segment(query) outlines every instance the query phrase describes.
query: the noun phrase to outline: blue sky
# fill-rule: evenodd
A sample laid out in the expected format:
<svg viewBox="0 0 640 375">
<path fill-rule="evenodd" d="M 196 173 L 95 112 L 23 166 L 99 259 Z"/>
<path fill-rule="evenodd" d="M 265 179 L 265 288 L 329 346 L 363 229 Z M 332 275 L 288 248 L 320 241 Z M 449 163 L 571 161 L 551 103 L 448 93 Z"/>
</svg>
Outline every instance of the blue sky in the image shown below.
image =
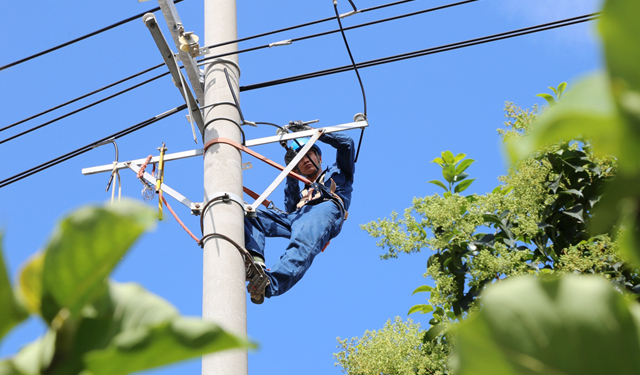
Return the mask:
<svg viewBox="0 0 640 375">
<path fill-rule="evenodd" d="M 248 302 L 248 333 L 261 347 L 248 355 L 250 374 L 340 374 L 333 358 L 337 337 L 350 338 L 381 327 L 388 319 L 405 314 L 412 305 L 423 302 L 423 296 L 410 296 L 415 287 L 431 282 L 423 278 L 429 251 L 386 261 L 378 259 L 382 252 L 359 226 L 410 206 L 412 197 L 440 193 L 439 187 L 425 182 L 441 178 L 439 166 L 428 162 L 445 150 L 465 154 L 478 161 L 467 171 L 476 179 L 467 192 L 482 194 L 492 190 L 506 169 L 496 128 L 502 127 L 504 101 L 513 101 L 525 108 L 544 101 L 535 95 L 566 80 L 570 83 L 603 65 L 593 22 L 360 70 L 366 92 L 369 122 L 356 170 L 353 201 L 341 234 L 315 262 L 302 281 L 286 294 L 256 306 Z M 147 29 L 139 20 L 0 72 L 0 128 L 162 62 Z M 455 42 L 598 11 L 599 1 L 486 0 L 348 32 L 347 37 L 356 61 L 363 61 Z M 4 231 L 4 256 L 13 278 L 27 258 L 46 243 L 58 218 L 76 207 L 108 201 L 107 174 L 83 176 L 80 169 L 113 162 L 113 146 L 104 146 L 0 189 L 0 229 Z M 1 180 L 182 104 L 180 95 L 167 77 L 0 146 Z M 155 2 L 138 3 L 133 0 L 98 2 L 71 0 L 60 2 L 1 2 L 8 38 L 0 62 L 1 66 L 157 6 Z M 112 275 L 117 281 L 135 281 L 174 304 L 184 315 L 201 315 L 202 283 L 202 251 L 171 217 L 139 241 Z M 359 85 L 353 71 L 241 93 L 241 104 L 245 119 L 285 124 L 291 120 L 320 119 L 319 127 L 348 123 L 363 107 Z M 349 58 L 339 33 L 281 47 L 240 54 L 241 86 L 348 64 Z M 243 37 L 334 15 L 332 1 L 282 1 L 258 2 L 238 1 L 238 36 Z M 203 147 L 193 143 L 189 124 L 182 113 L 118 140 L 121 161 L 146 157 L 165 141 L 170 153 Z M 193 201 L 202 201 L 202 163 L 200 157 L 168 163 L 164 181 Z M 8 356 L 43 333 L 44 327 L 33 318 L 12 332 L 0 346 L 0 357 Z M 346 26 L 441 5 L 448 2 L 421 0 L 343 19 Z M 204 36 L 203 1 L 187 0 L 177 6 L 186 28 Z M 278 173 L 248 156 L 254 167 L 244 173 L 245 185 L 257 191 L 265 188 Z M 336 21 L 243 43 L 241 49 L 337 28 Z M 104 96 L 99 96 L 0 133 L 1 140 Z M 124 196 L 139 200 L 142 186 L 131 171 L 121 173 Z M 153 374 L 200 373 L 199 359 L 148 373 Z M 181 219 L 198 235 L 199 221 L 177 202 L 169 200 Z M 282 240 L 267 243 L 267 264 L 278 258 L 284 247 Z M 257 151 L 279 162 L 283 156 L 279 145 L 256 147 Z M 244 129 L 249 139 L 273 135 L 273 127 Z M 353 0 L 360 9 L 386 2 Z M 330 146 L 323 146 L 324 164 L 332 160 Z M 270 197 L 282 207 L 281 188 Z M 350 10 L 348 1 L 339 1 L 340 13 Z M 428 316 L 411 316 L 427 327 Z M 164 71 L 162 67 L 137 82 Z M 358 132 L 349 133 L 357 140 Z"/>
</svg>

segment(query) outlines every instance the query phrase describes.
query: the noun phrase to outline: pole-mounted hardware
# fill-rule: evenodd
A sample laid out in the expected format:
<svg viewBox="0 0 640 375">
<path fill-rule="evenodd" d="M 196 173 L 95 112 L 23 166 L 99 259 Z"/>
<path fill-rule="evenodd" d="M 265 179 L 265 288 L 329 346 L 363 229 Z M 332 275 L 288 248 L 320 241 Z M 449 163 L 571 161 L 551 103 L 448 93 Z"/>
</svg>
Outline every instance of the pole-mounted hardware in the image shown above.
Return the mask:
<svg viewBox="0 0 640 375">
<path fill-rule="evenodd" d="M 190 110 L 190 117 L 197 125 L 201 132 L 204 130 L 204 122 L 202 114 L 199 109 L 198 103 L 186 82 L 175 59 L 172 51 L 166 41 L 158 25 L 154 14 L 148 13 L 143 16 L 143 21 L 149 30 L 173 78 L 174 83 L 179 90 Z"/>
</svg>

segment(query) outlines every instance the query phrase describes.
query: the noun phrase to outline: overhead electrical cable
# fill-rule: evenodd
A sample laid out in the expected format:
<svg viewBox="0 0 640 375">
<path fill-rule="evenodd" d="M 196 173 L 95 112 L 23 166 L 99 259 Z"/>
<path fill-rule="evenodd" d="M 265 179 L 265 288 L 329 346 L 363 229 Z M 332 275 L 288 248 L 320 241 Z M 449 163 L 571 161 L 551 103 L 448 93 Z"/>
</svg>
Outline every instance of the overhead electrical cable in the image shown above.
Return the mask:
<svg viewBox="0 0 640 375">
<path fill-rule="evenodd" d="M 170 74 L 170 72 L 166 72 L 159 75 L 125 89 L 99 100 L 92 103 L 51 120 L 14 135 L 1 140 L 0 141 L 0 145 L 7 142 L 24 135 L 46 126 L 77 113 L 118 96 L 139 87 L 149 83 L 162 77 Z"/>
<path fill-rule="evenodd" d="M 164 62 L 155 66 L 130 76 L 88 93 L 71 100 L 48 109 L 44 111 L 29 117 L 6 126 L 2 128 L 0 128 L 0 132 L 7 130 L 25 122 L 26 122 L 63 107 L 95 94 L 132 79 L 158 68 L 164 65 Z"/>
<path fill-rule="evenodd" d="M 202 48 L 215 48 L 223 46 L 230 44 L 237 43 L 254 39 L 279 33 L 309 26 L 334 20 L 336 18 L 333 16 L 292 26 L 267 32 L 220 43 L 204 47 Z M 377 10 L 402 4 L 419 0 L 402 0 L 394 2 L 363 9 L 359 10 L 358 13 L 365 13 L 371 11 Z M 476 1 L 481 1 L 479 0 L 473 0 Z"/>
<path fill-rule="evenodd" d="M 186 103 L 170 110 L 141 122 L 137 124 L 87 145 L 32 168 L 0 181 L 0 188 L 4 187 L 18 181 L 56 165 L 87 152 L 98 146 L 102 142 L 112 139 L 117 139 L 141 129 L 181 111 L 187 108 Z"/>
<path fill-rule="evenodd" d="M 147 13 L 152 13 L 160 10 L 160 6 L 155 8 L 128 18 L 80 37 L 69 41 L 48 49 L 3 66 L 0 66 L 0 71 L 6 69 L 41 56 L 57 50 L 75 43 L 109 30 L 127 23 L 132 21 L 138 19 Z M 176 0 L 174 3 L 176 4 L 185 0 Z"/>
<path fill-rule="evenodd" d="M 591 14 L 567 19 L 502 33 L 445 45 L 411 52 L 363 62 L 356 64 L 358 68 L 364 68 L 403 60 L 472 46 L 525 35 L 582 23 L 594 20 L 598 18 L 599 13 Z M 240 87 L 241 92 L 293 82 L 328 75 L 344 72 L 354 69 L 353 65 L 346 65 L 344 66 L 318 71 L 250 85 Z"/>
<path fill-rule="evenodd" d="M 29 117 L 1 128 L 0 132 L 4 131 L 58 109 L 122 83 L 165 65 L 162 63 L 125 78 L 96 90 L 66 102 Z M 344 28 L 344 30 L 350 30 L 366 26 L 412 16 L 424 13 L 464 4 L 471 2 L 480 1 L 478 0 L 468 0 L 461 2 L 437 7 L 410 13 Z M 333 20 L 337 17 L 330 17 L 325 19 L 257 35 L 219 44 L 211 47 L 220 46 L 241 41 L 253 39 L 258 37 L 298 28 L 321 22 Z M 269 47 L 271 45 L 267 44 L 262 46 L 255 47 L 242 50 L 213 56 L 200 60 L 200 62 L 220 57 L 252 51 Z M 404 0 L 360 10 L 359 13 L 385 8 L 418 0 Z M 292 42 L 305 40 L 330 34 L 340 32 L 340 29 L 330 31 L 306 36 L 298 38 L 292 39 Z"/>
<path fill-rule="evenodd" d="M 466 0 L 460 2 L 448 4 L 432 8 L 425 9 L 418 11 L 378 20 L 351 26 L 346 27 L 342 30 L 347 31 L 377 24 L 414 16 L 435 11 L 479 1 L 481 0 Z M 204 63 L 206 61 L 226 56 L 238 54 L 273 47 L 274 43 L 271 43 L 231 52 L 224 53 L 206 57 L 198 61 L 199 65 Z M 295 38 L 290 39 L 286 41 L 291 43 L 341 32 L 342 28 L 332 30 Z M 332 17 L 331 20 L 335 19 L 340 17 Z"/>
</svg>

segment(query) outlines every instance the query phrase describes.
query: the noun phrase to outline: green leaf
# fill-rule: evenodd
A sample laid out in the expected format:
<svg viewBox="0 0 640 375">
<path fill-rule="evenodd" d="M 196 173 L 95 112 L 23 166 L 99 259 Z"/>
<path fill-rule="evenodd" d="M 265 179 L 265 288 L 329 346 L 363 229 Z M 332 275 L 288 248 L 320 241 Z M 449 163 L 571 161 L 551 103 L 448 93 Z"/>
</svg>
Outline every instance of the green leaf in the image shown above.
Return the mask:
<svg viewBox="0 0 640 375">
<path fill-rule="evenodd" d="M 433 311 L 433 306 L 425 304 L 420 304 L 412 307 L 410 309 L 407 314 L 408 315 L 413 314 L 411 313 L 419 312 L 423 314 L 426 314 L 432 311 Z"/>
<path fill-rule="evenodd" d="M 583 212 L 583 208 L 582 204 L 578 204 L 574 206 L 563 211 L 562 212 L 567 215 L 568 215 L 577 219 L 581 222 L 584 222 Z"/>
<path fill-rule="evenodd" d="M 22 300 L 27 310 L 32 313 L 43 315 L 41 311 L 42 289 L 42 272 L 44 265 L 44 254 L 40 253 L 36 253 L 30 257 L 26 264 L 20 273 L 18 290 Z"/>
<path fill-rule="evenodd" d="M 542 94 L 537 94 L 536 96 L 544 98 L 548 103 L 551 106 L 556 104 L 556 100 L 555 99 L 552 95 L 544 93 L 540 93 Z"/>
<path fill-rule="evenodd" d="M 448 189 L 441 181 L 437 180 L 430 180 L 432 181 L 428 181 L 428 183 L 431 183 L 441 187 L 446 191 L 448 191 Z"/>
<path fill-rule="evenodd" d="M 424 339 L 425 342 L 431 341 L 441 334 L 442 333 L 446 331 L 446 327 L 442 324 L 436 324 L 431 327 L 425 334 Z"/>
<path fill-rule="evenodd" d="M 640 339 L 637 326 L 640 322 L 640 306 L 628 300 L 607 282 L 599 277 L 592 277 L 568 275 L 560 279 L 543 281 L 532 277 L 514 278 L 490 286 L 483 295 L 483 307 L 475 317 L 461 324 L 458 329 L 452 362 L 455 373 L 460 375 L 509 374 L 577 374 L 584 375 L 607 374 L 630 375 L 640 373 Z"/>
<path fill-rule="evenodd" d="M 427 285 L 424 285 L 417 288 L 413 291 L 412 295 L 417 293 L 424 292 L 430 292 L 434 289 L 432 287 Z"/>
<path fill-rule="evenodd" d="M 455 173 L 455 166 L 451 164 L 445 164 L 443 167 L 443 176 L 446 181 L 450 183 L 454 181 Z"/>
<path fill-rule="evenodd" d="M 0 318 L 0 339 L 14 327 L 28 317 L 27 313 L 24 309 L 21 304 L 19 304 L 14 294 L 12 286 L 10 282 L 8 272 L 7 272 L 3 257 L 2 244 L 2 236 L 0 233 Z"/>
<path fill-rule="evenodd" d="M 567 82 L 562 82 L 558 87 L 557 91 L 556 92 L 557 97 L 560 98 L 562 97 L 563 93 L 567 86 Z"/>
<path fill-rule="evenodd" d="M 475 160 L 471 159 L 467 159 L 463 161 L 456 167 L 456 174 L 460 174 L 466 170 Z"/>
<path fill-rule="evenodd" d="M 224 350 L 251 347 L 249 343 L 223 330 L 214 323 L 192 318 L 179 318 L 148 328 L 135 331 L 125 331 L 115 338 L 109 348 L 101 351 L 92 351 L 86 355 L 85 360 L 88 370 L 95 375 L 123 375 L 169 364 Z"/>
<path fill-rule="evenodd" d="M 552 86 L 548 86 L 548 88 L 552 90 L 556 95 L 557 97 L 558 93 L 558 92 L 555 87 Z"/>
<path fill-rule="evenodd" d="M 436 163 L 441 166 L 445 163 L 444 162 L 442 158 L 436 158 L 430 162 L 432 163 Z"/>
<path fill-rule="evenodd" d="M 456 193 L 460 193 L 467 189 L 475 179 L 471 179 L 469 180 L 465 180 L 461 182 L 455 187 L 454 192 Z"/>
<path fill-rule="evenodd" d="M 455 164 L 455 158 L 451 151 L 445 151 L 441 153 L 442 158 L 446 164 Z"/>
<path fill-rule="evenodd" d="M 104 281 L 143 231 L 153 226 L 156 221 L 154 212 L 141 204 L 129 201 L 102 207 L 84 207 L 74 212 L 60 223 L 60 228 L 47 245 L 43 275 L 43 289 L 51 294 L 60 307 L 68 308 L 73 316 L 77 316 L 83 307 L 105 291 L 106 285 Z"/>
<path fill-rule="evenodd" d="M 463 180 L 467 178 L 469 175 L 466 173 L 462 173 L 460 174 L 456 174 L 454 177 L 454 182 L 458 182 Z"/>
<path fill-rule="evenodd" d="M 64 362 L 59 363 L 47 373 L 54 375 L 76 374 L 87 368 L 93 375 L 124 374 L 139 371 L 195 357 L 225 349 L 251 347 L 246 341 L 222 330 L 215 324 L 197 319 L 181 317 L 176 309 L 165 300 L 147 291 L 139 285 L 131 283 L 122 284 L 111 282 L 105 294 L 95 301 L 91 308 L 82 309 L 82 317 L 73 341 L 74 345 L 69 355 Z"/>
<path fill-rule="evenodd" d="M 454 159 L 454 165 L 458 164 L 458 162 L 459 162 L 466 157 L 466 154 L 462 153 L 456 155 Z"/>
</svg>

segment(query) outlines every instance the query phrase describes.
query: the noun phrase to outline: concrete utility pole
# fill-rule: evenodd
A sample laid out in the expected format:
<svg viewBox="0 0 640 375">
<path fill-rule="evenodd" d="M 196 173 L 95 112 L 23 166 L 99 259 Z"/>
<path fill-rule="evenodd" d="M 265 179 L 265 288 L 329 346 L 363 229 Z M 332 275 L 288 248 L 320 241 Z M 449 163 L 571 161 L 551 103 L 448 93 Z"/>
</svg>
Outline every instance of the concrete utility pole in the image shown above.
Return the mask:
<svg viewBox="0 0 640 375">
<path fill-rule="evenodd" d="M 243 337 L 247 336 L 245 274 L 244 263 L 239 251 L 230 243 L 220 238 L 211 238 L 205 242 L 203 257 L 203 319 L 217 322 L 224 328 Z M 230 88 L 238 95 L 240 71 L 235 54 L 213 61 L 205 66 L 205 106 L 215 105 L 204 110 L 205 129 L 203 136 L 205 144 L 212 139 L 222 137 L 241 143 L 239 111 L 235 108 Z M 241 152 L 228 144 L 218 143 L 209 148 L 204 156 L 204 186 L 205 202 L 226 193 L 241 200 L 243 195 L 242 187 Z M 236 0 L 204 0 L 205 31 L 205 46 L 237 39 Z M 244 247 L 244 210 L 238 203 L 217 201 L 203 214 L 204 234 L 217 233 L 225 235 Z M 234 350 L 206 356 L 202 360 L 202 375 L 244 375 L 248 373 L 247 350 Z M 214 54 L 237 51 L 237 44 L 232 44 L 211 50 Z M 228 86 L 225 74 L 225 67 L 229 74 L 232 88 Z"/>
</svg>

